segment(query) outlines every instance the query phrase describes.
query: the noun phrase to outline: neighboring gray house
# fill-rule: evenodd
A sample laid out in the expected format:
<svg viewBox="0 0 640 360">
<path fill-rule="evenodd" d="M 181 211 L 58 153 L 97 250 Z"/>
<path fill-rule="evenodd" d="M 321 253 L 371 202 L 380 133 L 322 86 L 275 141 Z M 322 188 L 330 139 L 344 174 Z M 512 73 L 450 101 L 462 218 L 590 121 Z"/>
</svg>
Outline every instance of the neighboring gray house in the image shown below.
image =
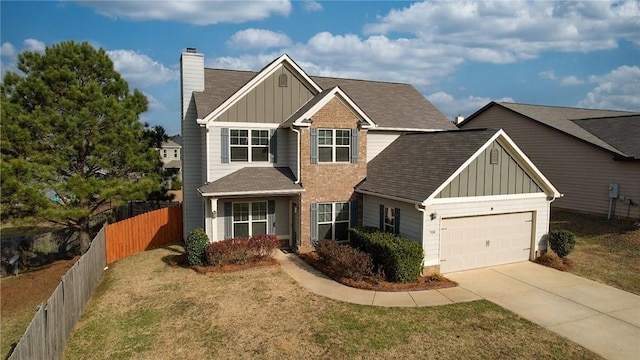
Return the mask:
<svg viewBox="0 0 640 360">
<path fill-rule="evenodd" d="M 560 195 L 502 130 L 460 131 L 410 84 L 309 76 L 286 53 L 256 72 L 204 68 L 204 55 L 190 49 L 181 55 L 184 221 L 185 238 L 193 228 L 204 228 L 211 241 L 267 233 L 277 235 L 282 242 L 298 252 L 310 251 L 316 239 L 348 240 L 348 227 L 365 224 L 403 235 L 422 244 L 425 252 L 425 267 L 438 268 L 445 272 L 533 259 L 546 247 L 544 239 L 549 223 L 549 203 Z"/>
<path fill-rule="evenodd" d="M 163 168 L 170 171 L 174 174 L 180 179 L 182 178 L 181 165 L 181 145 L 172 140 L 168 140 L 162 143 L 158 151 L 163 164 Z"/>
<path fill-rule="evenodd" d="M 640 113 L 635 112 L 558 107 L 498 102 L 491 102 L 470 116 L 458 126 L 463 129 L 494 127 L 503 129 L 508 134 L 559 190 L 564 196 L 553 203 L 554 207 L 583 212 L 625 217 L 640 218 L 640 134 Z"/>
</svg>

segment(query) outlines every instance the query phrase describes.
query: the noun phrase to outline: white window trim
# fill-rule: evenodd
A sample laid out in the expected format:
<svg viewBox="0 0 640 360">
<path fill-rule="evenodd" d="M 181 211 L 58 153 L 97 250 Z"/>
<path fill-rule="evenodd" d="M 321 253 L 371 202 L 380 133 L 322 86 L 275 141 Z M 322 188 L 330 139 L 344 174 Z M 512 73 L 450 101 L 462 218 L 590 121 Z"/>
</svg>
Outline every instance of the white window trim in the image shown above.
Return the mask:
<svg viewBox="0 0 640 360">
<path fill-rule="evenodd" d="M 229 128 L 229 163 L 250 163 L 254 162 L 259 163 L 270 163 L 270 154 L 269 154 L 271 143 L 270 133 L 269 130 L 263 128 L 259 129 L 241 128 Z M 267 131 L 267 145 L 252 145 L 252 131 Z M 231 133 L 234 131 L 247 131 L 247 145 L 236 145 L 232 144 L 232 137 Z M 247 148 L 247 160 L 233 160 L 231 150 L 234 148 Z M 267 152 L 267 160 L 252 160 L 252 148 L 266 148 Z"/>
<path fill-rule="evenodd" d="M 257 201 L 255 202 L 233 202 L 231 215 L 232 219 L 232 230 L 231 228 L 232 237 L 236 238 L 235 229 L 235 224 L 248 224 L 248 233 L 249 237 L 253 236 L 252 232 L 254 223 L 265 223 L 266 234 L 268 231 L 268 201 Z M 234 212 L 236 204 L 248 204 L 248 220 L 244 221 L 236 221 L 235 219 Z M 252 208 L 254 203 L 263 203 L 265 210 L 265 216 L 264 220 L 253 220 L 253 215 Z"/>
<path fill-rule="evenodd" d="M 336 129 L 318 128 L 318 163 L 350 163 L 351 159 L 351 133 L 352 129 Z M 321 131 L 331 131 L 331 135 L 332 145 L 321 145 L 320 142 L 321 135 L 320 134 Z M 350 134 L 347 137 L 348 145 L 337 145 L 337 131 L 346 131 Z M 321 160 L 320 155 L 320 149 L 323 148 L 329 148 L 329 146 L 332 150 L 332 157 L 331 161 L 325 161 Z M 337 160 L 337 148 L 348 148 L 348 155 L 346 160 L 342 161 Z"/>
<path fill-rule="evenodd" d="M 332 203 L 327 202 L 323 203 L 318 203 L 318 220 L 317 224 L 319 229 L 321 225 L 332 224 L 332 235 L 331 239 L 336 241 L 336 224 L 340 223 L 347 223 L 347 227 L 351 222 L 351 210 L 349 202 L 336 202 Z M 320 207 L 323 205 L 331 205 L 331 222 L 323 221 L 325 222 L 320 221 Z M 338 212 L 336 210 L 338 204 L 345 204 L 349 215 L 346 220 L 337 220 L 337 216 Z M 342 239 L 338 241 L 346 241 L 349 239 Z"/>
</svg>

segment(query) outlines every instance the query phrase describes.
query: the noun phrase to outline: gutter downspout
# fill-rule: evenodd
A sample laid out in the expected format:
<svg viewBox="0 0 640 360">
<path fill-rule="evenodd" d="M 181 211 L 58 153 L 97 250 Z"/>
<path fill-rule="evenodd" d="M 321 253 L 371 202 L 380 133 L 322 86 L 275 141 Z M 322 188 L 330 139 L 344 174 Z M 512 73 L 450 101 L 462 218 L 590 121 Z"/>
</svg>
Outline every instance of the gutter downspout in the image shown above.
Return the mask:
<svg viewBox="0 0 640 360">
<path fill-rule="evenodd" d="M 295 132 L 297 135 L 297 141 L 296 146 L 297 144 L 297 148 L 296 155 L 297 153 L 296 172 L 296 180 L 293 184 L 299 184 L 300 182 L 300 167 L 301 169 L 300 161 L 301 157 L 300 156 L 300 143 L 301 135 L 300 131 L 291 126 L 291 130 Z"/>
<path fill-rule="evenodd" d="M 424 246 L 424 244 L 426 236 L 426 228 L 425 223 L 427 214 L 426 213 L 426 207 L 421 208 L 419 204 L 415 203 L 414 206 L 416 210 L 422 213 L 423 213 L 422 230 L 422 241 L 421 241 L 423 245 L 423 261 L 421 273 L 422 275 L 424 271 L 424 269 L 426 257 Z"/>
</svg>

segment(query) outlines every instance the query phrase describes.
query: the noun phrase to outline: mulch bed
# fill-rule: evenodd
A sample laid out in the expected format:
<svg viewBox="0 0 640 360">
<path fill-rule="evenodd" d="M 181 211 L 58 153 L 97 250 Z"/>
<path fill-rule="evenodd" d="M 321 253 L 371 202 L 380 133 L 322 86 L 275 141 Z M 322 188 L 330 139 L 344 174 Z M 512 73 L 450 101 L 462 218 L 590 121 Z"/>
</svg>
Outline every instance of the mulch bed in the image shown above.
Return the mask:
<svg viewBox="0 0 640 360">
<path fill-rule="evenodd" d="M 439 274 L 419 277 L 415 282 L 405 283 L 398 283 L 386 281 L 384 278 L 373 276 L 366 277 L 359 281 L 342 277 L 333 270 L 318 260 L 316 253 L 307 253 L 298 255 L 302 260 L 336 281 L 347 286 L 360 289 L 388 292 L 430 290 L 454 287 L 459 285 L 455 282 L 450 280 Z M 170 266 L 191 268 L 199 273 L 213 275 L 211 274 L 233 272 L 258 267 L 279 265 L 279 262 L 274 258 L 269 258 L 256 262 L 251 262 L 239 265 L 235 264 L 220 266 L 188 266 L 187 254 L 181 254 L 171 257 L 168 262 Z"/>
<path fill-rule="evenodd" d="M 169 265 L 173 267 L 185 267 L 194 269 L 197 272 L 203 274 L 207 274 L 226 273 L 244 270 L 257 267 L 272 266 L 279 265 L 279 262 L 274 258 L 268 258 L 255 262 L 250 262 L 243 264 L 232 264 L 220 266 L 189 266 L 186 254 L 179 254 L 181 255 L 176 255 L 169 259 Z"/>
<path fill-rule="evenodd" d="M 556 255 L 550 252 L 548 252 L 535 260 L 536 263 L 549 267 L 562 271 L 568 271 L 573 268 L 575 264 L 571 259 L 566 258 L 560 258 Z"/>
<path fill-rule="evenodd" d="M 316 253 L 307 253 L 298 255 L 302 260 L 338 282 L 348 286 L 360 289 L 371 290 L 386 292 L 413 291 L 430 290 L 454 287 L 459 285 L 455 282 L 450 280 L 441 275 L 437 274 L 419 277 L 415 282 L 405 283 L 400 283 L 390 282 L 380 277 L 372 276 L 366 277 L 359 281 L 354 280 L 342 277 L 319 260 Z"/>
</svg>

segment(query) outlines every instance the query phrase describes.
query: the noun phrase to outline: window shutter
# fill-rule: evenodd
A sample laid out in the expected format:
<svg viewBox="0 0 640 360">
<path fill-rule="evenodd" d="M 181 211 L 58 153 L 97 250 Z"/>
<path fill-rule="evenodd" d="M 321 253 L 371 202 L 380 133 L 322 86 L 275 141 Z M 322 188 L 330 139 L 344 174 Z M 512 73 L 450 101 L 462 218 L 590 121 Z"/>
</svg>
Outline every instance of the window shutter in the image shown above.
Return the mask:
<svg viewBox="0 0 640 360">
<path fill-rule="evenodd" d="M 351 163 L 357 163 L 358 161 L 358 130 L 356 129 L 352 129 L 351 132 L 351 150 Z"/>
<path fill-rule="evenodd" d="M 318 129 L 316 128 L 311 128 L 310 131 L 310 148 L 311 146 L 310 152 L 311 156 L 310 163 L 313 164 L 317 164 L 318 162 Z"/>
<path fill-rule="evenodd" d="M 270 234 L 275 234 L 276 229 L 275 218 L 275 200 L 268 200 L 267 207 L 267 223 L 268 221 L 267 227 L 268 225 L 267 233 Z"/>
<path fill-rule="evenodd" d="M 400 210 L 399 208 L 395 208 L 394 220 L 394 224 L 395 234 L 398 235 L 400 234 Z"/>
<path fill-rule="evenodd" d="M 351 202 L 350 203 L 350 227 L 354 227 L 358 226 L 358 203 L 357 201 L 353 201 Z"/>
<path fill-rule="evenodd" d="M 270 159 L 271 163 L 277 163 L 277 129 L 270 129 L 270 144 L 269 142 L 270 148 Z"/>
<path fill-rule="evenodd" d="M 318 218 L 317 207 L 317 203 L 311 203 L 311 208 L 310 212 L 311 218 L 311 222 L 310 235 L 312 244 L 314 244 L 318 239 Z"/>
<path fill-rule="evenodd" d="M 221 131 L 221 163 L 229 163 L 229 128 L 222 128 Z"/>
<path fill-rule="evenodd" d="M 379 210 L 379 229 L 382 231 L 384 231 L 385 218 L 385 209 L 384 205 L 380 205 Z"/>
<path fill-rule="evenodd" d="M 232 204 L 231 202 L 224 202 L 224 239 L 228 239 L 232 238 L 233 231 Z"/>
</svg>

